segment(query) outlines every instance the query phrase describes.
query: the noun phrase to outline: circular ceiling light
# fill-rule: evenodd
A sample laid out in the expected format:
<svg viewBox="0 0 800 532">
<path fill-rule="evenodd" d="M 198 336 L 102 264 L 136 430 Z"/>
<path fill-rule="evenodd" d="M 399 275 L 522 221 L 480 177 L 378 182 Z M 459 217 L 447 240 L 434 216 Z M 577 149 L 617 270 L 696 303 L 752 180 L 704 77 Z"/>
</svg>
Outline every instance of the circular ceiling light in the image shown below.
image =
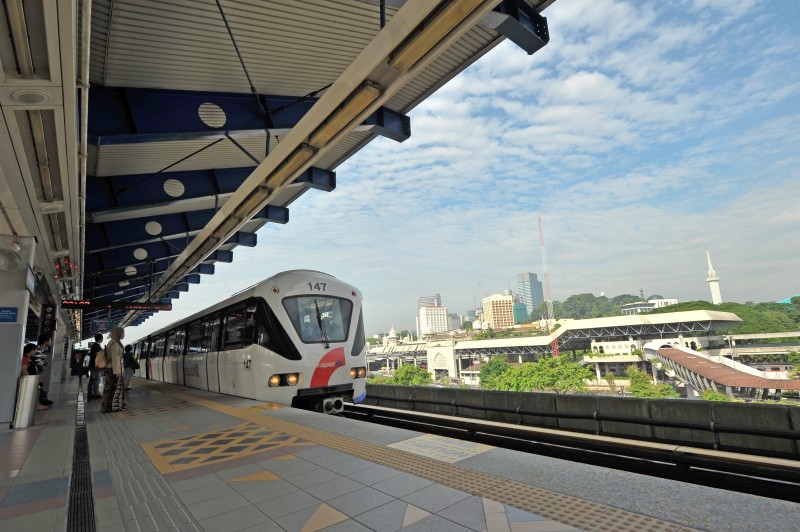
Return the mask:
<svg viewBox="0 0 800 532">
<path fill-rule="evenodd" d="M 49 101 L 49 94 L 45 91 L 33 89 L 22 89 L 12 93 L 11 98 L 15 101 L 27 105 L 39 105 Z"/>
</svg>

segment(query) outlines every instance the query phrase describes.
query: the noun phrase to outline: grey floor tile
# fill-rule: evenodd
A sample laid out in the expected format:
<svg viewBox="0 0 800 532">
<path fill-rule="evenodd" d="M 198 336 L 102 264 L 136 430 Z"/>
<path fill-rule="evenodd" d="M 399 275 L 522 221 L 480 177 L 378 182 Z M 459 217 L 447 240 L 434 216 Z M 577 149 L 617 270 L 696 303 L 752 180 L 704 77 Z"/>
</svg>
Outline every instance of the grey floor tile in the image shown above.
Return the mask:
<svg viewBox="0 0 800 532">
<path fill-rule="evenodd" d="M 211 532 L 221 531 L 232 532 L 241 530 L 257 526 L 264 527 L 274 523 L 263 513 L 253 506 L 250 506 L 202 520 L 199 523 L 204 530 Z"/>
<path fill-rule="evenodd" d="M 472 530 L 463 526 L 443 518 L 437 515 L 431 515 L 431 516 L 421 520 L 407 527 L 403 528 L 403 532 L 473 532 Z"/>
<path fill-rule="evenodd" d="M 374 467 L 378 464 L 358 458 L 351 458 L 351 459 L 339 462 L 326 466 L 329 469 L 342 475 L 346 475 Z"/>
<path fill-rule="evenodd" d="M 349 474 L 346 476 L 366 485 L 371 485 L 392 478 L 401 474 L 401 472 L 391 468 L 381 465 L 377 465 L 372 467 Z"/>
<path fill-rule="evenodd" d="M 283 480 L 265 482 L 258 486 L 250 486 L 245 490 L 239 490 L 239 493 L 249 501 L 255 504 L 286 495 L 299 491 L 299 488 Z"/>
<path fill-rule="evenodd" d="M 225 481 L 229 481 L 241 477 L 264 472 L 264 469 L 254 464 L 250 464 L 225 471 L 218 472 L 217 476 Z"/>
<path fill-rule="evenodd" d="M 431 512 L 436 513 L 471 496 L 470 494 L 462 491 L 438 484 L 434 484 L 407 495 L 400 499 Z"/>
<path fill-rule="evenodd" d="M 302 491 L 299 491 L 294 493 L 266 501 L 257 505 L 257 508 L 263 512 L 269 517 L 275 521 L 279 518 L 313 506 L 315 507 L 322 503 L 321 501 Z"/>
<path fill-rule="evenodd" d="M 302 530 L 308 521 L 317 510 L 319 508 L 319 504 L 317 504 L 277 518 L 275 521 L 281 528 L 287 531 L 298 531 Z"/>
<path fill-rule="evenodd" d="M 401 529 L 408 504 L 398 500 L 393 501 L 360 514 L 355 517 L 355 520 L 374 530 L 379 530 L 382 532 L 391 532 Z"/>
<path fill-rule="evenodd" d="M 321 467 L 301 459 L 296 459 L 292 460 L 264 460 L 256 464 L 270 471 L 283 478 L 290 476 L 295 476 L 318 470 Z"/>
<path fill-rule="evenodd" d="M 296 476 L 284 477 L 285 480 L 298 487 L 304 489 L 333 480 L 343 478 L 335 472 L 322 468 Z"/>
<path fill-rule="evenodd" d="M 192 490 L 211 485 L 220 483 L 221 479 L 214 474 L 209 474 L 203 476 L 180 481 L 170 484 L 171 488 L 175 491 L 179 493 Z"/>
<path fill-rule="evenodd" d="M 320 532 L 370 532 L 373 530 L 363 525 L 352 519 L 348 519 L 329 527 L 320 530 Z"/>
<path fill-rule="evenodd" d="M 355 516 L 391 502 L 394 498 L 384 493 L 368 487 L 367 487 L 327 501 L 330 506 L 351 517 Z"/>
<path fill-rule="evenodd" d="M 352 456 L 338 451 L 332 451 L 330 452 L 319 456 L 307 457 L 303 459 L 320 466 L 325 467 L 352 459 Z"/>
<path fill-rule="evenodd" d="M 339 477 L 333 480 L 312 486 L 306 489 L 309 494 L 321 500 L 326 501 L 333 499 L 351 492 L 359 490 L 366 486 L 346 477 Z"/>
<path fill-rule="evenodd" d="M 433 484 L 433 482 L 406 473 L 402 473 L 391 478 L 372 485 L 373 488 L 396 497 L 401 497 L 422 489 Z"/>
<path fill-rule="evenodd" d="M 250 502 L 237 493 L 214 499 L 207 500 L 187 507 L 196 520 L 200 520 L 221 514 L 244 507 L 250 506 Z"/>
<path fill-rule="evenodd" d="M 180 493 L 178 495 L 183 503 L 188 506 L 193 505 L 200 502 L 236 494 L 237 492 L 224 482 L 220 481 L 219 483 L 198 488 L 197 489 Z"/>
<path fill-rule="evenodd" d="M 487 527 L 482 498 L 478 496 L 471 496 L 436 513 L 449 520 L 474 530 L 481 531 Z"/>
</svg>

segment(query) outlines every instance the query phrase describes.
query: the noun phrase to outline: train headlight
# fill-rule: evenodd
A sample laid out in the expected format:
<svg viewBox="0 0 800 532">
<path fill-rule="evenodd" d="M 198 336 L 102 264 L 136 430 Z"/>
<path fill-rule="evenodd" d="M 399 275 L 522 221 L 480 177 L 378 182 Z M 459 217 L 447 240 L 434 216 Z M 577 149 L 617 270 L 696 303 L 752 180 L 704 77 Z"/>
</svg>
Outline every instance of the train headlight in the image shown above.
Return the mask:
<svg viewBox="0 0 800 532">
<path fill-rule="evenodd" d="M 279 375 L 272 375 L 269 379 L 268 383 L 270 387 L 275 387 L 280 385 L 280 380 L 281 380 Z"/>
<path fill-rule="evenodd" d="M 351 379 L 353 379 L 357 378 L 357 369 L 355 368 L 351 368 L 350 371 L 350 375 Z"/>
<path fill-rule="evenodd" d="M 297 385 L 299 379 L 298 374 L 288 374 L 286 377 L 286 384 L 290 386 L 293 386 Z"/>
<path fill-rule="evenodd" d="M 357 368 L 358 377 L 361 378 L 365 378 L 366 376 L 366 368 L 364 367 L 361 367 Z"/>
</svg>

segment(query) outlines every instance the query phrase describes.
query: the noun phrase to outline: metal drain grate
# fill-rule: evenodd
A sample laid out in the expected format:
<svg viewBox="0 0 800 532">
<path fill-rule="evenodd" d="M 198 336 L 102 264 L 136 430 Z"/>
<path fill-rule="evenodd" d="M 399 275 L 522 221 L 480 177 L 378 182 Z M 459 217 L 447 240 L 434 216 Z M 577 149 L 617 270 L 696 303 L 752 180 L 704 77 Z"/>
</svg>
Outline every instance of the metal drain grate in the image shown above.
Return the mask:
<svg viewBox="0 0 800 532">
<path fill-rule="evenodd" d="M 92 487 L 92 483 L 85 415 L 85 404 L 82 386 L 78 388 L 75 440 L 75 444 L 73 456 L 73 465 L 70 485 L 67 530 L 69 532 L 96 532 Z"/>
</svg>

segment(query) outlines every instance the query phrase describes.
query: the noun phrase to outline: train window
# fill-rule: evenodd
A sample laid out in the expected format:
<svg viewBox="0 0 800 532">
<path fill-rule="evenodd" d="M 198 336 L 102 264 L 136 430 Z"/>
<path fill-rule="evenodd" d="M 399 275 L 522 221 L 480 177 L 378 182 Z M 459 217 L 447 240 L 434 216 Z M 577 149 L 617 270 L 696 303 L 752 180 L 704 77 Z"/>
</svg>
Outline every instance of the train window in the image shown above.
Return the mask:
<svg viewBox="0 0 800 532">
<path fill-rule="evenodd" d="M 239 348 L 252 344 L 253 328 L 255 318 L 254 312 L 248 312 L 248 308 L 244 305 L 239 305 L 226 311 L 224 332 L 223 333 L 223 349 L 230 349 Z"/>
<path fill-rule="evenodd" d="M 175 338 L 172 352 L 173 356 L 179 356 L 184 354 L 185 343 L 186 337 L 186 331 L 183 327 L 175 331 Z"/>
<path fill-rule="evenodd" d="M 352 309 L 352 302 L 346 299 L 323 296 L 299 296 L 285 298 L 282 303 L 300 339 L 305 343 L 343 342 L 347 340 Z"/>
<path fill-rule="evenodd" d="M 206 319 L 204 323 L 203 350 L 208 351 L 218 351 L 219 341 L 220 319 L 220 315 L 216 314 Z"/>
<path fill-rule="evenodd" d="M 165 356 L 175 356 L 175 335 L 176 331 L 174 330 L 168 333 L 166 341 L 166 351 Z"/>
<path fill-rule="evenodd" d="M 202 320 L 198 320 L 189 324 L 188 333 L 188 339 L 187 354 L 199 353 L 205 351 L 202 344 L 203 336 L 203 331 L 204 325 Z"/>
<path fill-rule="evenodd" d="M 287 359 L 292 360 L 302 360 L 301 354 L 283 326 L 277 318 L 271 307 L 267 304 L 265 300 L 260 298 L 258 301 L 257 319 L 258 329 L 258 343 L 262 346 Z"/>
<path fill-rule="evenodd" d="M 360 313 L 358 320 L 357 327 L 353 341 L 353 345 L 351 351 L 351 356 L 359 356 L 362 352 L 365 346 L 366 342 L 363 319 L 363 314 Z"/>
<path fill-rule="evenodd" d="M 154 342 L 152 351 L 151 356 L 155 358 L 159 358 L 164 356 L 164 351 L 166 339 L 165 335 L 161 334 L 163 335 L 158 336 Z"/>
</svg>

